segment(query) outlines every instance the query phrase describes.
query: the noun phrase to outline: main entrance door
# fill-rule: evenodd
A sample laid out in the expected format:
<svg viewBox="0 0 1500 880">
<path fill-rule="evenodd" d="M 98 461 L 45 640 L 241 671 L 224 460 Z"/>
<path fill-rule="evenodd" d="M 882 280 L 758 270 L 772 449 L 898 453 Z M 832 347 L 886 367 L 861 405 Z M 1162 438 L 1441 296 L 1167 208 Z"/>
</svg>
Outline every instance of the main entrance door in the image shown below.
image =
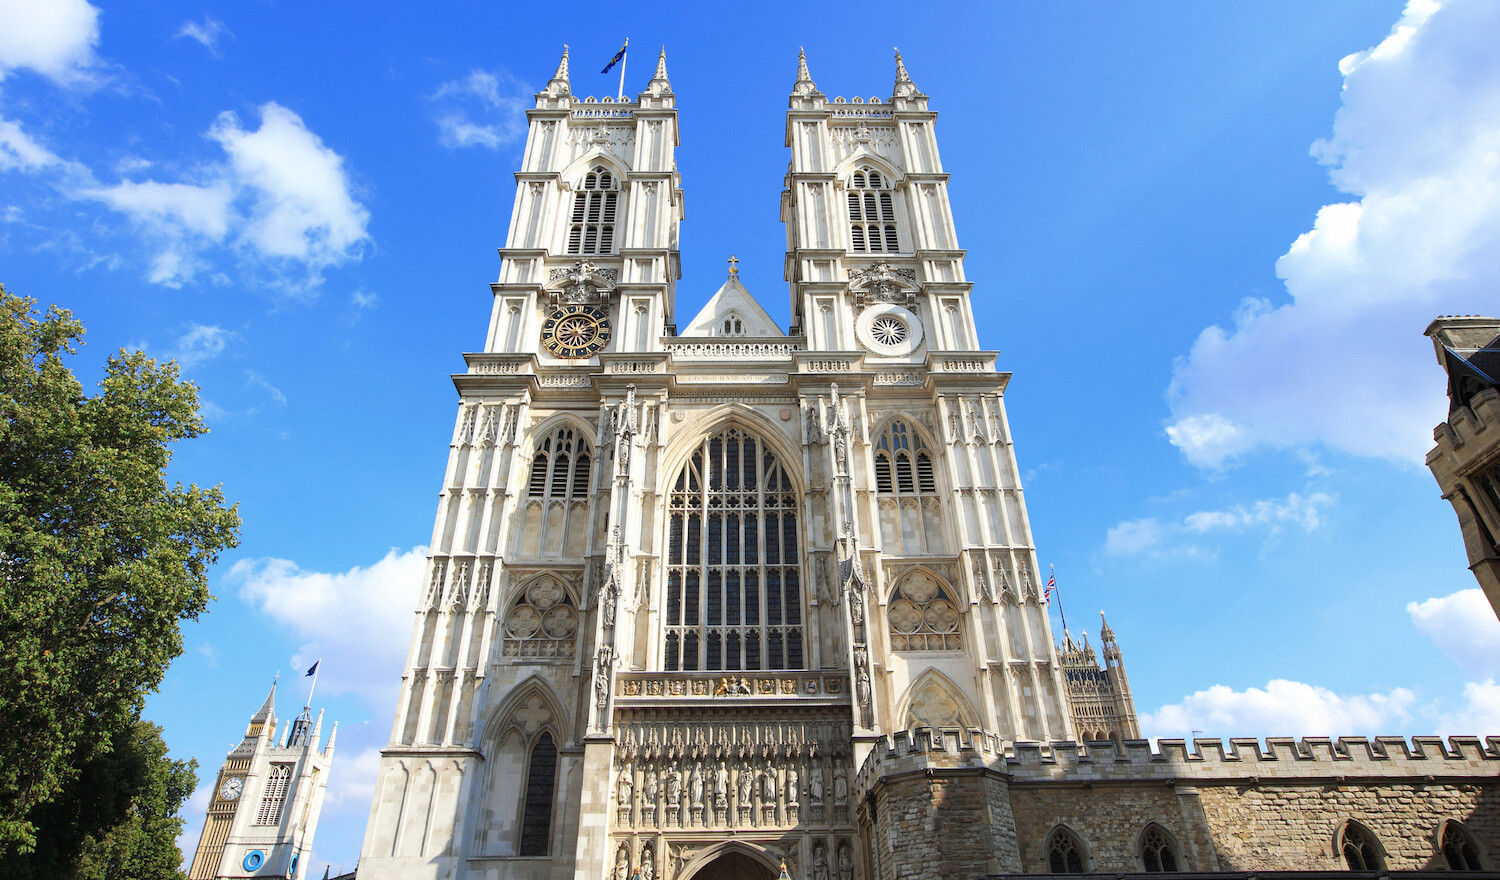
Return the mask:
<svg viewBox="0 0 1500 880">
<path fill-rule="evenodd" d="M 691 880 L 775 880 L 775 874 L 759 863 L 745 854 L 737 852 L 730 852 L 719 857 L 706 865 L 693 874 Z"/>
</svg>

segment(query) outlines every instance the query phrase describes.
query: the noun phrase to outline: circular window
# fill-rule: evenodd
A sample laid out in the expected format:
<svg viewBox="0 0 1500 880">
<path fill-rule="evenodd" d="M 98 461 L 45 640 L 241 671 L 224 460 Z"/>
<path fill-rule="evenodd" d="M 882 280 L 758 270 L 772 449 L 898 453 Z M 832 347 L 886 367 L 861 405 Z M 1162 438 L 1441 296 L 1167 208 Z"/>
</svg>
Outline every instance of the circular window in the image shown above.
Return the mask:
<svg viewBox="0 0 1500 880">
<path fill-rule="evenodd" d="M 917 316 L 907 309 L 893 304 L 880 304 L 867 307 L 856 320 L 856 333 L 861 343 L 875 355 L 890 357 L 900 357 L 912 354 L 921 344 L 923 336 L 921 324 Z"/>
<path fill-rule="evenodd" d="M 251 872 L 255 871 L 265 862 L 265 855 L 263 851 L 259 850 L 251 850 L 245 856 L 242 863 L 244 870 Z"/>
</svg>

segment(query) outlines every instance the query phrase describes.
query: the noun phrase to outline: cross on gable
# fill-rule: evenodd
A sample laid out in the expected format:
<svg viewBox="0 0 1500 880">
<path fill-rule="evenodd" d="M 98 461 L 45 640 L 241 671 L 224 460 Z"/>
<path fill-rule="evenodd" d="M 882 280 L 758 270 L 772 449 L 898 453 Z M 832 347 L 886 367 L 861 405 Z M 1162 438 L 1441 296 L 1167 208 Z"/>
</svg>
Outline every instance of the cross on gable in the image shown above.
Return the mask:
<svg viewBox="0 0 1500 880">
<path fill-rule="evenodd" d="M 732 255 L 728 260 L 730 267 L 730 275 L 737 275 L 738 273 L 737 263 L 739 262 L 736 256 Z"/>
</svg>

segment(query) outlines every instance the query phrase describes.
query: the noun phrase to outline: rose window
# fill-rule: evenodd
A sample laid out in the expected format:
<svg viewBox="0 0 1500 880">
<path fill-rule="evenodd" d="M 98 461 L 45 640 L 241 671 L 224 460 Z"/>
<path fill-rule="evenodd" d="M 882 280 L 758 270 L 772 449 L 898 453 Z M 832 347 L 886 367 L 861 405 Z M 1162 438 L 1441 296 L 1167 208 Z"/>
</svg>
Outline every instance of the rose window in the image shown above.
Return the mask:
<svg viewBox="0 0 1500 880">
<path fill-rule="evenodd" d="M 908 329 L 905 323 L 898 318 L 890 315 L 884 315 L 874 319 L 869 330 L 873 338 L 882 345 L 893 346 L 899 345 L 907 339 Z"/>
<path fill-rule="evenodd" d="M 944 585 L 926 573 L 916 572 L 903 581 L 888 609 L 892 649 L 898 651 L 931 651 L 962 650 L 962 643 L 959 628 L 959 612 L 957 603 Z"/>
<path fill-rule="evenodd" d="M 516 657 L 556 658 L 572 656 L 578 624 L 578 614 L 566 590 L 554 580 L 545 576 L 531 584 L 505 617 L 504 624 L 505 635 L 504 656 Z"/>
</svg>

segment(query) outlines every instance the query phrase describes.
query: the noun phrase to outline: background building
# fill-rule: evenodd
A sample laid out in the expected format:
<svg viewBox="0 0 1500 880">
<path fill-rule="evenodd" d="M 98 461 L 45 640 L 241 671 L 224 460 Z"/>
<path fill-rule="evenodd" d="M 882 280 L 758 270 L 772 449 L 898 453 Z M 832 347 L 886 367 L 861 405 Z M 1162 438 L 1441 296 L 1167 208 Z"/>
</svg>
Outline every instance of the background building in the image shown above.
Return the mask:
<svg viewBox="0 0 1500 880">
<path fill-rule="evenodd" d="M 983 872 L 1478 867 L 1499 839 L 1493 785 L 1500 752 L 1475 740 L 1320 740 L 1149 745 L 1140 741 L 1119 649 L 1106 625 L 1103 669 L 1085 644 L 1053 642 L 1002 395 L 1009 376 L 980 344 L 929 104 L 898 59 L 890 97 L 828 99 L 800 60 L 784 128 L 791 155 L 782 198 L 793 326 L 779 329 L 739 281 L 734 258 L 719 293 L 679 330 L 674 308 L 684 189 L 676 171 L 677 111 L 663 53 L 647 89 L 630 102 L 572 96 L 566 55 L 533 111 L 485 347 L 454 380 L 461 398 L 390 745 L 384 750 L 359 872 L 360 878 L 771 878 L 780 870 L 812 880 L 976 875 Z"/>
</svg>

